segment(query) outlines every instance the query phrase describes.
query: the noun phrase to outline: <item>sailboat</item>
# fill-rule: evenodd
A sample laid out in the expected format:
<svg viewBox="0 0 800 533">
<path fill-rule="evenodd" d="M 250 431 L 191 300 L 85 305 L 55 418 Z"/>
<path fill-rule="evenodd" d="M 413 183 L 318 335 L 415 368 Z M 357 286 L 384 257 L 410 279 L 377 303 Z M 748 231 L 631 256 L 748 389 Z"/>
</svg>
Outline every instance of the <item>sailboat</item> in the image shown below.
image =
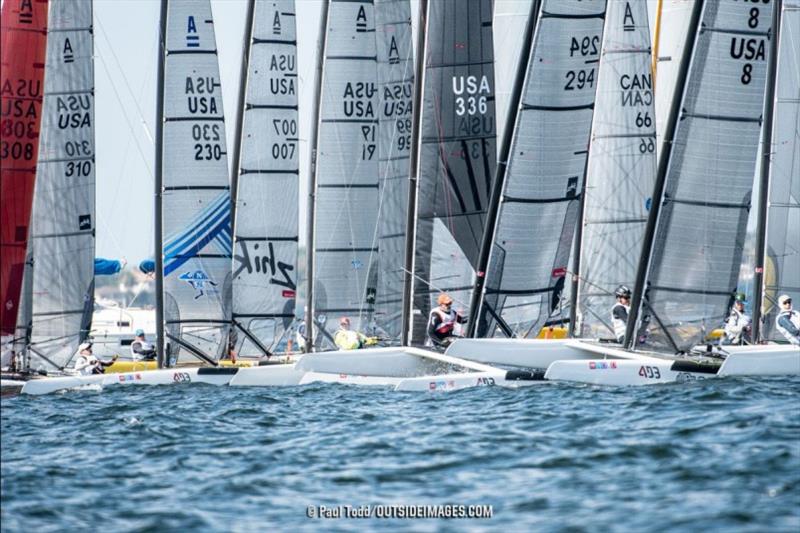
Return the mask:
<svg viewBox="0 0 800 533">
<path fill-rule="evenodd" d="M 234 348 L 240 357 L 262 357 L 288 351 L 293 330 L 298 275 L 299 171 L 297 46 L 294 0 L 249 3 L 238 133 L 234 152 L 235 176 L 233 185 L 235 210 L 232 294 L 232 313 Z"/>
<path fill-rule="evenodd" d="M 79 345 L 89 334 L 94 301 L 95 204 L 94 91 L 92 20 L 92 5 L 90 1 L 76 2 L 53 0 L 49 3 L 47 54 L 42 122 L 35 191 L 29 238 L 29 268 L 26 272 L 31 290 L 22 322 L 27 330 L 25 369 L 60 373 L 69 367 Z"/>
<path fill-rule="evenodd" d="M 738 280 L 743 235 L 756 166 L 756 151 L 763 118 L 773 112 L 775 67 L 778 62 L 778 45 L 792 47 L 791 41 L 778 38 L 782 26 L 781 7 L 761 6 L 753 12 L 740 5 L 697 4 L 693 11 L 689 39 L 678 81 L 683 96 L 674 103 L 665 136 L 668 141 L 660 165 L 654 205 L 648 221 L 648 233 L 655 232 L 643 251 L 632 306 L 632 319 L 628 324 L 626 344 L 631 348 L 639 338 L 637 331 L 645 313 L 651 316 L 651 335 L 642 344 L 646 347 L 665 347 L 688 351 L 705 337 L 709 323 L 721 322 Z M 646 351 L 638 343 L 636 352 L 599 346 L 593 348 L 598 357 L 587 362 L 558 361 L 549 366 L 544 378 L 614 385 L 640 385 L 731 375 L 773 375 L 800 374 L 800 348 L 775 345 L 728 347 L 722 357 L 667 356 L 664 352 Z M 737 53 L 737 43 L 749 42 L 754 54 Z M 699 225 L 705 231 L 687 234 L 687 224 Z M 726 99 L 719 99 L 719 87 L 725 86 Z M 735 168 L 730 167 L 734 155 L 718 155 L 735 151 Z M 691 185 L 697 180 L 702 178 L 703 188 Z M 790 57 L 794 54 L 784 50 L 780 57 Z M 712 66 L 706 59 L 718 58 Z"/>
<path fill-rule="evenodd" d="M 46 58 L 48 5 L 44 3 L 18 2 L 7 1 L 2 4 L 2 30 L 0 37 L 2 42 L 0 74 L 0 115 L 9 128 L 0 129 L 0 157 L 2 161 L 0 172 L 0 345 L 3 368 L 14 362 L 14 353 L 25 333 L 16 329 L 19 309 L 22 302 L 22 287 L 26 261 L 30 222 L 35 184 L 44 88 L 44 67 Z"/>
<path fill-rule="evenodd" d="M 304 354 L 292 368 L 268 367 L 241 368 L 231 380 L 231 386 L 256 386 L 318 382 L 391 386 L 398 390 L 450 390 L 479 385 L 501 384 L 516 385 L 506 371 L 417 348 L 398 346 L 345 351 L 329 351 L 332 346 L 331 312 L 359 317 L 353 324 L 364 326 L 373 321 L 396 333 L 407 321 L 408 314 L 397 311 L 406 276 L 390 263 L 402 256 L 400 231 L 404 213 L 397 212 L 404 199 L 385 196 L 402 192 L 403 169 L 415 160 L 412 122 L 420 121 L 418 110 L 409 121 L 411 73 L 408 64 L 411 57 L 410 9 L 408 0 L 380 0 L 371 5 L 333 0 L 324 6 L 321 54 L 319 149 L 312 163 L 312 228 L 316 229 L 311 243 L 308 317 L 313 315 L 317 341 L 307 343 L 319 352 Z M 435 2 L 429 12 L 427 2 L 420 2 L 421 17 L 430 27 L 441 28 L 451 20 L 457 2 Z M 434 107 L 445 85 L 440 75 L 426 73 L 431 132 L 434 118 L 444 112 Z M 421 49 L 426 48 L 428 70 L 435 72 L 453 68 L 439 64 L 436 49 L 424 47 L 426 31 L 420 27 Z M 470 3 L 471 12 L 491 17 L 491 2 L 477 0 Z M 374 207 L 388 214 L 379 227 Z M 358 210 L 341 212 L 335 207 L 360 205 Z M 487 31 L 479 19 L 475 19 L 474 31 Z M 375 298 L 382 317 L 372 317 L 376 309 L 371 298 Z M 372 274 L 377 253 L 377 264 L 389 265 Z M 421 80 L 423 64 L 418 64 L 416 78 Z M 456 46 L 456 55 L 470 56 Z M 348 109 L 357 115 L 360 108 L 364 116 L 349 116 Z M 449 48 L 440 42 L 429 46 Z"/>
</svg>

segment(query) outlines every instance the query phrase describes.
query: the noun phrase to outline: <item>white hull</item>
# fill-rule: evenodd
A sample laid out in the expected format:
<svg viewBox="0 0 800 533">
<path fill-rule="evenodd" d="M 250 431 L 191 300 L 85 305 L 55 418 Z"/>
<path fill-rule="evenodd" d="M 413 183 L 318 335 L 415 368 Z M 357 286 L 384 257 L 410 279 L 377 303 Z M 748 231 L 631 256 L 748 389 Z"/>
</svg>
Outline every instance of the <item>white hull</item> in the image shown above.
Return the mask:
<svg viewBox="0 0 800 533">
<path fill-rule="evenodd" d="M 453 343 L 446 353 L 457 357 L 489 364 L 530 368 L 547 368 L 544 379 L 616 386 L 641 385 L 688 381 L 713 377 L 734 376 L 753 376 L 800 375 L 800 348 L 784 345 L 735 346 L 724 347 L 728 354 L 725 360 L 684 358 L 678 359 L 651 353 L 631 352 L 613 344 L 605 344 L 587 340 L 563 339 L 462 339 Z"/>
<path fill-rule="evenodd" d="M 789 345 L 755 345 L 751 346 L 728 346 L 724 347 L 729 354 L 720 369 L 718 376 L 755 375 L 800 375 L 800 347 Z"/>
</svg>

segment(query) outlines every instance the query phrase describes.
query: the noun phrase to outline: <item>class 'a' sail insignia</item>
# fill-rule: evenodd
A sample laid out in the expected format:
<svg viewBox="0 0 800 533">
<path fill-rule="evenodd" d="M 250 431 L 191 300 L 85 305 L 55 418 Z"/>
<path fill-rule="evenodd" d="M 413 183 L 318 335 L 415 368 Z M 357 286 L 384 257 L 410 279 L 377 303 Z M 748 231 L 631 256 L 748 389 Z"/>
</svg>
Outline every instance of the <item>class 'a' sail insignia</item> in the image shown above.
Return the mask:
<svg viewBox="0 0 800 533">
<path fill-rule="evenodd" d="M 22 24 L 32 24 L 33 20 L 33 15 L 32 0 L 21 0 L 19 10 L 19 22 Z"/>
<path fill-rule="evenodd" d="M 73 63 L 75 59 L 74 52 L 71 44 L 69 38 L 65 38 L 64 42 L 63 51 L 63 63 Z"/>
<path fill-rule="evenodd" d="M 273 34 L 276 35 L 280 35 L 281 33 L 281 27 L 280 12 L 276 11 L 274 16 L 273 25 L 272 30 L 273 28 Z"/>
<path fill-rule="evenodd" d="M 187 27 L 186 42 L 186 46 L 192 48 L 200 47 L 200 39 L 196 25 L 195 21 L 194 16 L 191 15 L 187 17 Z"/>
<path fill-rule="evenodd" d="M 356 16 L 356 32 L 368 32 L 367 25 L 367 19 L 366 12 L 364 6 L 360 6 Z"/>
</svg>

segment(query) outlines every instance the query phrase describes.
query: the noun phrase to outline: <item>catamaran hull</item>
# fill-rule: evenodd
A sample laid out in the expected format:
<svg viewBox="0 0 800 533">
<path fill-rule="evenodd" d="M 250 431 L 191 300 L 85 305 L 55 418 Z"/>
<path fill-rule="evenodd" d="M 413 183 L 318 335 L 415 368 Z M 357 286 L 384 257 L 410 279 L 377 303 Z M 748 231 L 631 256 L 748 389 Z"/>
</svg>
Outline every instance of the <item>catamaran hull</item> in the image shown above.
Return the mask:
<svg viewBox="0 0 800 533">
<path fill-rule="evenodd" d="M 754 345 L 752 346 L 726 346 L 725 349 L 729 354 L 720 368 L 719 376 L 766 376 L 789 375 L 800 375 L 800 347 L 789 345 Z"/>
<path fill-rule="evenodd" d="M 486 364 L 491 365 L 546 369 L 554 362 L 560 360 L 585 360 L 595 358 L 594 354 L 575 346 L 576 341 L 572 339 L 514 339 L 493 338 L 489 339 L 458 339 L 447 348 L 446 355 Z"/>
<path fill-rule="evenodd" d="M 121 373 L 117 374 L 104 374 L 84 376 L 69 376 L 34 379 L 26 382 L 22 389 L 21 393 L 36 395 L 47 394 L 65 390 L 96 386 L 104 388 L 115 386 L 154 385 L 168 385 L 190 383 L 203 383 L 211 385 L 227 385 L 239 368 L 220 368 L 200 367 L 198 368 L 180 368 Z"/>
<path fill-rule="evenodd" d="M 677 361 L 643 357 L 635 360 L 600 359 L 584 361 L 557 361 L 551 364 L 544 376 L 545 380 L 577 382 L 595 385 L 620 386 L 652 385 L 663 383 L 694 381 L 711 377 L 716 377 L 717 369 L 711 368 L 707 370 L 692 365 L 684 366 L 680 364 L 676 365 Z"/>
</svg>

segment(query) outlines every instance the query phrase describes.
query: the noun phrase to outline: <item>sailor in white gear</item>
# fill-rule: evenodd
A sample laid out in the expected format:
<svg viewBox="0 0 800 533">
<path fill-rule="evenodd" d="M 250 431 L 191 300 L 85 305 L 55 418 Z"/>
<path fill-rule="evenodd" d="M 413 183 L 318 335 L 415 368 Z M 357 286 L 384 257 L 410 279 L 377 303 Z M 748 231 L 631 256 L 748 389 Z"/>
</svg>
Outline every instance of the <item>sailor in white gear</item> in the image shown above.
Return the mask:
<svg viewBox="0 0 800 533">
<path fill-rule="evenodd" d="M 800 311 L 792 309 L 792 298 L 785 294 L 780 296 L 778 301 L 780 310 L 776 320 L 776 327 L 792 345 L 800 345 Z"/>
<path fill-rule="evenodd" d="M 621 285 L 615 290 L 616 302 L 611 310 L 611 318 L 616 340 L 620 343 L 624 342 L 628 318 L 630 311 L 630 300 L 632 292 L 626 285 Z"/>
<path fill-rule="evenodd" d="M 74 365 L 74 369 L 78 374 L 83 375 L 102 374 L 105 372 L 105 368 L 111 366 L 118 357 L 116 354 L 111 361 L 102 361 L 96 358 L 92 352 L 92 343 L 86 342 L 79 345 L 79 354 Z"/>
<path fill-rule="evenodd" d="M 138 329 L 135 333 L 135 338 L 130 347 L 132 357 L 134 361 L 143 360 L 154 360 L 156 357 L 156 351 L 153 345 L 145 340 L 145 335 L 143 329 Z"/>
<path fill-rule="evenodd" d="M 750 342 L 752 318 L 746 313 L 744 308 L 745 300 L 745 295 L 742 293 L 737 293 L 730 313 L 725 322 L 724 331 L 724 335 L 720 337 L 720 345 L 740 345 Z"/>
</svg>

